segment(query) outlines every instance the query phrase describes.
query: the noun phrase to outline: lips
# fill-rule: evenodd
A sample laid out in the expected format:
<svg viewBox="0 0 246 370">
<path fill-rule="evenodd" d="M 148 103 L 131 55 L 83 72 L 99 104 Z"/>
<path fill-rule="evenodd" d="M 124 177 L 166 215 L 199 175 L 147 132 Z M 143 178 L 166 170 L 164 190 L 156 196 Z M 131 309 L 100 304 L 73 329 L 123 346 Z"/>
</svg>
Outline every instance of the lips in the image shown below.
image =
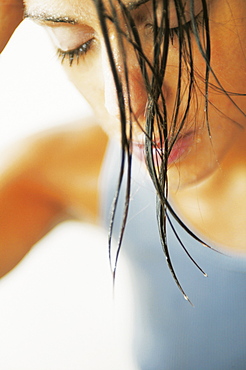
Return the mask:
<svg viewBox="0 0 246 370">
<path fill-rule="evenodd" d="M 173 162 L 174 163 L 186 154 L 188 154 L 189 151 L 192 145 L 194 138 L 194 133 L 193 131 L 191 132 L 186 134 L 178 139 L 173 146 L 169 156 L 168 159 L 168 163 L 170 166 Z"/>
<path fill-rule="evenodd" d="M 173 146 L 168 158 L 168 164 L 169 166 L 174 163 L 176 162 L 183 157 L 189 152 L 193 142 L 194 138 L 194 132 L 192 131 L 183 135 L 178 138 Z M 144 140 L 141 142 L 133 142 L 133 152 L 139 160 L 145 162 L 144 144 Z M 152 147 L 153 153 L 153 157 L 157 162 L 159 157 L 161 159 L 160 155 L 162 148 L 160 147 L 160 143 L 156 142 L 154 146 Z"/>
</svg>

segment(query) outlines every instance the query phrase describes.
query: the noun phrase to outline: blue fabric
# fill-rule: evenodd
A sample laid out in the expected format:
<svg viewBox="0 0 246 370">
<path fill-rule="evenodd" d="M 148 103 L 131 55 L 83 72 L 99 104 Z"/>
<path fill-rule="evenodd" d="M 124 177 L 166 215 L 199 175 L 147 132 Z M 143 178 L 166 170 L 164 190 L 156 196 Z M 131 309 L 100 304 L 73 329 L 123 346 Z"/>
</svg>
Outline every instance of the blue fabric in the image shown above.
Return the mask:
<svg viewBox="0 0 246 370">
<path fill-rule="evenodd" d="M 132 179 L 131 205 L 122 250 L 127 256 L 129 263 L 134 294 L 135 323 L 133 345 L 138 367 L 142 370 L 183 370 L 246 369 L 246 259 L 233 256 L 224 255 L 209 249 L 199 244 L 186 234 L 176 222 L 175 226 L 187 248 L 193 257 L 208 275 L 207 279 L 202 275 L 186 255 L 169 227 L 168 234 L 169 247 L 174 268 L 185 291 L 194 305 L 194 308 L 185 300 L 176 286 L 168 268 L 166 262 L 159 239 L 155 208 L 155 192 L 148 175 L 142 163 L 137 161 L 134 165 Z M 103 225 L 108 228 L 111 210 L 111 206 L 117 184 L 120 163 L 119 156 L 120 150 L 117 145 L 112 144 L 110 148 L 104 165 L 101 184 L 102 214 Z M 116 238 L 120 227 L 122 211 L 124 203 L 124 188 L 123 190 L 115 223 L 114 234 Z"/>
</svg>

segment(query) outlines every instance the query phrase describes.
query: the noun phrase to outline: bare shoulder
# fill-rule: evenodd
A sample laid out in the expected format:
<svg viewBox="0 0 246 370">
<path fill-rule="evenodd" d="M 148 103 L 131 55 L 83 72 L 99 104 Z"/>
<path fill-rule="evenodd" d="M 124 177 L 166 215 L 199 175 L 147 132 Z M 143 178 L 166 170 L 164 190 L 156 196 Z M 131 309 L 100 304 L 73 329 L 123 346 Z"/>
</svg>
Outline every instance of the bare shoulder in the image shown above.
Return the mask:
<svg viewBox="0 0 246 370">
<path fill-rule="evenodd" d="M 4 171 L 4 177 L 7 182 L 9 177 L 22 178 L 27 185 L 38 193 L 41 192 L 43 196 L 54 200 L 61 205 L 68 215 L 68 217 L 72 217 L 84 219 L 88 218 L 94 221 L 97 217 L 98 209 L 98 179 L 107 143 L 107 136 L 96 122 L 90 120 L 85 122 L 74 123 L 41 133 L 27 139 L 13 150 L 11 156 L 11 164 L 8 169 Z"/>
<path fill-rule="evenodd" d="M 29 139 L 29 147 L 35 159 L 42 162 L 43 166 L 47 168 L 54 165 L 65 166 L 68 164 L 73 170 L 77 168 L 81 169 L 81 165 L 91 171 L 91 164 L 97 165 L 95 164 L 101 165 L 107 142 L 107 136 L 98 124 L 91 119 L 87 119 L 89 121 L 72 123 L 62 126 L 55 129 L 44 132 L 34 137 Z"/>
</svg>

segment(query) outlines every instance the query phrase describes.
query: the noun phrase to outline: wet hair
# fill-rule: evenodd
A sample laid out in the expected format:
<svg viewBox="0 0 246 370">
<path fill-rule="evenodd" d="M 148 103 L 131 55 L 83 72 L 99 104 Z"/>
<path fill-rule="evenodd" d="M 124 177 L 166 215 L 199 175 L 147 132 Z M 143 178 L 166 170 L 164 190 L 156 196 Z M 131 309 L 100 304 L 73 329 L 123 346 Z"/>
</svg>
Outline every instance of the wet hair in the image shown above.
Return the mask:
<svg viewBox="0 0 246 370">
<path fill-rule="evenodd" d="M 142 3 L 148 2 L 152 10 L 152 20 L 151 29 L 153 40 L 153 53 L 150 59 L 145 53 L 137 26 L 129 10 L 134 3 L 130 3 L 126 6 L 121 0 L 109 0 L 106 7 L 104 0 L 94 0 L 96 6 L 117 92 L 121 124 L 121 165 L 117 190 L 113 204 L 109 235 L 109 256 L 111 261 L 111 253 L 112 237 L 116 210 L 122 188 L 123 176 L 125 172 L 127 176 L 127 183 L 125 195 L 125 206 L 118 243 L 118 247 L 115 259 L 111 263 L 114 279 L 124 233 L 126 226 L 130 200 L 131 182 L 133 126 L 137 124 L 137 120 L 132 109 L 127 61 L 127 45 L 131 45 L 134 49 L 145 86 L 147 95 L 145 127 L 141 127 L 145 134 L 145 158 L 148 171 L 157 193 L 157 219 L 159 228 L 160 238 L 169 268 L 177 285 L 186 299 L 189 300 L 176 275 L 170 256 L 167 238 L 167 223 L 169 223 L 180 244 L 187 254 L 202 272 L 206 276 L 190 255 L 174 227 L 172 217 L 177 221 L 188 234 L 201 243 L 207 245 L 187 227 L 174 210 L 168 200 L 168 180 L 167 175 L 169 155 L 188 118 L 191 108 L 191 103 L 196 97 L 196 79 L 202 80 L 204 103 L 204 120 L 207 127 L 208 135 L 211 136 L 209 125 L 209 100 L 208 96 L 210 75 L 214 78 L 219 89 L 231 99 L 230 93 L 226 92 L 217 80 L 210 63 L 211 56 L 208 8 L 206 0 L 200 0 L 201 10 L 196 15 L 194 0 L 173 0 L 177 21 L 176 28 L 170 28 L 169 10 L 170 0 L 143 0 Z M 178 55 L 177 81 L 175 103 L 172 113 L 168 112 L 162 87 L 165 82 L 167 62 L 170 46 L 174 41 L 177 45 Z M 122 71 L 119 73 L 113 54 L 111 41 L 108 31 L 108 25 L 116 29 L 119 53 L 121 57 Z M 204 61 L 205 71 L 203 76 L 198 76 L 193 56 L 193 39 Z M 157 138 L 159 144 L 157 150 L 152 151 Z M 189 7 L 189 13 L 185 12 L 185 6 Z"/>
</svg>

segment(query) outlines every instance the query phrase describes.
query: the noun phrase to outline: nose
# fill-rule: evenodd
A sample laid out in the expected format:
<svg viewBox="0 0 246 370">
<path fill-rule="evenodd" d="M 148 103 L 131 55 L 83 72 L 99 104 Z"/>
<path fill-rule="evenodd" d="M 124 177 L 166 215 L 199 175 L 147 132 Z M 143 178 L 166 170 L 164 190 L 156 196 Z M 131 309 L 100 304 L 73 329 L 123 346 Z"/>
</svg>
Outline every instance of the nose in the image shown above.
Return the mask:
<svg viewBox="0 0 246 370">
<path fill-rule="evenodd" d="M 127 114 L 127 119 L 129 119 L 129 112 L 132 111 L 133 114 L 132 121 L 140 121 L 144 118 L 147 101 L 147 93 L 144 81 L 136 54 L 132 47 L 126 47 L 127 52 L 124 56 L 127 67 L 127 82 L 126 77 L 122 53 L 119 52 L 119 48 L 112 41 L 112 49 L 116 70 L 121 84 L 124 103 Z M 117 90 L 114 79 L 106 49 L 104 45 L 102 52 L 102 64 L 104 83 L 104 95 L 105 107 L 110 115 L 120 120 L 120 114 Z"/>
</svg>

